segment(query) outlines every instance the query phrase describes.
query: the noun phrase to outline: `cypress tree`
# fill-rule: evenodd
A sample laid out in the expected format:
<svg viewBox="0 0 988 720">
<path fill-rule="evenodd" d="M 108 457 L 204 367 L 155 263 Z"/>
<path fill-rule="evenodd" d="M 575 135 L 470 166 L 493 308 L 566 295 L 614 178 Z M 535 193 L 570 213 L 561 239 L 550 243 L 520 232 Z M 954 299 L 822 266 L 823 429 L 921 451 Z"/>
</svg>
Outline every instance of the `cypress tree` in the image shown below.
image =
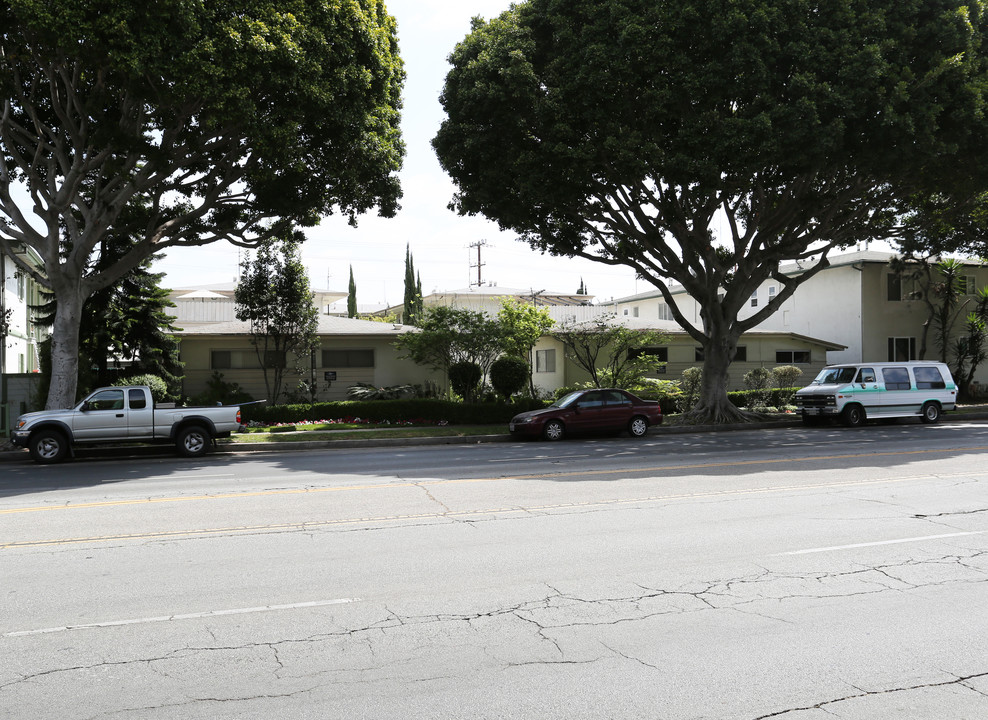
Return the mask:
<svg viewBox="0 0 988 720">
<path fill-rule="evenodd" d="M 353 273 L 352 264 L 350 267 L 350 273 L 348 291 L 347 308 L 348 318 L 357 318 L 356 287 Z"/>
</svg>

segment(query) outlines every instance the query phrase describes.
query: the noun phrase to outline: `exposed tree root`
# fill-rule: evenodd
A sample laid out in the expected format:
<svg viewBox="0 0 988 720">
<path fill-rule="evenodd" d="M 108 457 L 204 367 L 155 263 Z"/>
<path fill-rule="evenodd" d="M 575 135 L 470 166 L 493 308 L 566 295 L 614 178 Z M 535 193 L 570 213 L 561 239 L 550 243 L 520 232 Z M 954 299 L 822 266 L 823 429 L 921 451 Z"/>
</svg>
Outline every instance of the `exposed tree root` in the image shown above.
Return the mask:
<svg viewBox="0 0 988 720">
<path fill-rule="evenodd" d="M 745 423 L 758 422 L 764 420 L 765 416 L 759 413 L 745 411 L 728 402 L 708 405 L 700 404 L 682 415 L 682 423 L 689 425 L 699 425 Z"/>
</svg>

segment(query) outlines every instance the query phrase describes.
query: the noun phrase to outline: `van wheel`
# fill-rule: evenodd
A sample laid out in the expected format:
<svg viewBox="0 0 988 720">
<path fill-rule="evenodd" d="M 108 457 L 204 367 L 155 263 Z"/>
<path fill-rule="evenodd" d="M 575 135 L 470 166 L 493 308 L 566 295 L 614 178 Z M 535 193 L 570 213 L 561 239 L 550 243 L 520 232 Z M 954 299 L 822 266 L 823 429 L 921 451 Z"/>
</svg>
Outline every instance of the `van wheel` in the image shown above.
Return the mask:
<svg viewBox="0 0 988 720">
<path fill-rule="evenodd" d="M 199 426 L 190 426 L 180 430 L 177 436 L 177 448 L 178 454 L 184 457 L 199 457 L 205 455 L 209 448 L 210 441 L 210 437 L 207 431 L 203 428 Z"/>
<path fill-rule="evenodd" d="M 845 426 L 850 427 L 860 427 L 865 423 L 866 417 L 864 408 L 857 404 L 846 407 L 842 413 L 842 421 Z"/>
<path fill-rule="evenodd" d="M 32 435 L 28 443 L 30 455 L 33 461 L 40 464 L 52 464 L 62 462 L 68 454 L 69 447 L 68 442 L 64 434 L 55 430 L 40 430 Z"/>
<path fill-rule="evenodd" d="M 922 408 L 921 413 L 921 419 L 923 423 L 932 424 L 936 423 L 939 421 L 941 414 L 941 408 L 937 403 L 931 402 L 926 402 Z"/>
</svg>

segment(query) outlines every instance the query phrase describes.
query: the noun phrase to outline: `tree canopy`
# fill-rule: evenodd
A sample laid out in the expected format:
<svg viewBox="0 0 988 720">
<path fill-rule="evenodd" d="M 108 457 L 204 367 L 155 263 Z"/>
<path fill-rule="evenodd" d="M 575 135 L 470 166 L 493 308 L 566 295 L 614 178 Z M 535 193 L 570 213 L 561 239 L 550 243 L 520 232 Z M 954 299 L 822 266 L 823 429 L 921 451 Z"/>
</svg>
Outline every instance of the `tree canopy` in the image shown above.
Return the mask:
<svg viewBox="0 0 988 720">
<path fill-rule="evenodd" d="M 37 251 L 44 261 L 44 273 L 19 265 L 54 293 L 59 307 L 53 330 L 53 380 L 48 407 L 69 404 L 75 397 L 79 317 L 84 300 L 95 291 L 108 286 L 157 251 L 224 240 L 247 246 L 297 227 L 311 226 L 326 214 L 341 213 L 352 220 L 376 206 L 385 217 L 395 214 L 400 193 L 396 175 L 404 152 L 398 128 L 403 69 L 398 53 L 395 23 L 379 0 L 327 3 L 310 0 L 185 1 L 69 0 L 46 4 L 15 0 L 0 6 L 0 249 L 12 256 L 11 243 L 20 241 Z M 131 247 L 110 267 L 98 267 L 100 241 L 108 233 L 133 238 Z"/>
<path fill-rule="evenodd" d="M 704 422 L 739 418 L 726 396 L 727 371 L 742 333 L 764 321 L 803 283 L 826 266 L 832 248 L 896 235 L 904 199 L 935 189 L 959 207 L 987 187 L 985 17 L 982 7 L 955 0 L 863 0 L 857 3 L 774 0 L 526 0 L 491 21 L 475 20 L 471 33 L 454 49 L 441 101 L 448 115 L 433 143 L 441 163 L 459 188 L 450 206 L 462 214 L 485 214 L 541 251 L 630 266 L 660 291 L 676 320 L 704 349 L 703 391 L 693 417 Z M 754 291 L 769 279 L 780 288 L 773 299 L 749 317 L 737 318 Z M 683 316 L 672 295 L 679 285 L 700 305 L 700 319 Z M 805 270 L 799 275 L 781 273 L 780 263 L 798 260 Z"/>
</svg>

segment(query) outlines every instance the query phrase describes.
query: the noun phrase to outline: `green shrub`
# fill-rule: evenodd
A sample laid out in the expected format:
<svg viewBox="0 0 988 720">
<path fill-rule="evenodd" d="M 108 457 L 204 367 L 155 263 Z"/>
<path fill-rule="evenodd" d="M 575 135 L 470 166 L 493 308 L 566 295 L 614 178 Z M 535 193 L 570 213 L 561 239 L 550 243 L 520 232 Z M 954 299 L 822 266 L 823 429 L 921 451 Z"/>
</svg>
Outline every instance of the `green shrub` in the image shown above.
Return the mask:
<svg viewBox="0 0 988 720">
<path fill-rule="evenodd" d="M 747 372 L 743 377 L 744 384 L 748 391 L 747 395 L 746 406 L 749 410 L 766 406 L 771 395 L 770 385 L 772 380 L 772 373 L 765 368 L 760 367 Z"/>
<path fill-rule="evenodd" d="M 698 367 L 691 367 L 685 369 L 679 383 L 680 393 L 677 397 L 677 405 L 679 412 L 687 412 L 693 408 L 699 401 L 702 384 L 702 368 Z"/>
<path fill-rule="evenodd" d="M 789 365 L 773 368 L 772 372 L 775 382 L 776 387 L 784 391 L 784 396 L 781 405 L 789 406 L 792 405 L 792 399 L 798 388 L 798 382 L 803 373 L 802 369 L 795 366 Z"/>
<path fill-rule="evenodd" d="M 164 402 L 168 397 L 168 390 L 166 382 L 161 378 L 155 375 L 149 374 L 143 374 L 126 378 L 122 378 L 115 382 L 113 386 L 149 386 L 154 402 Z"/>
<path fill-rule="evenodd" d="M 530 371 L 529 364 L 521 357 L 505 356 L 495 361 L 490 368 L 490 378 L 491 384 L 499 396 L 507 400 L 516 393 L 524 389 L 530 378 Z"/>
<path fill-rule="evenodd" d="M 476 363 L 469 361 L 460 361 L 449 366 L 448 373 L 449 381 L 453 391 L 467 402 L 472 402 L 475 398 L 483 374 L 480 368 Z"/>
</svg>

